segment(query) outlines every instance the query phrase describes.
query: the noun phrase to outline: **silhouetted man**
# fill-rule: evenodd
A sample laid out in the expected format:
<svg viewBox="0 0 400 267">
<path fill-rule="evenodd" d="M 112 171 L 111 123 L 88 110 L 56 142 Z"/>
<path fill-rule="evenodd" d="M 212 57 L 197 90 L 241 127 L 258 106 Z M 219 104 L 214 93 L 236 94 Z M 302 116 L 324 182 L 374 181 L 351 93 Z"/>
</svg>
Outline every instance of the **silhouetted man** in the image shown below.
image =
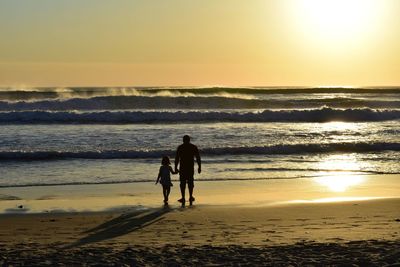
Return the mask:
<svg viewBox="0 0 400 267">
<path fill-rule="evenodd" d="M 191 205 L 195 198 L 193 197 L 194 179 L 194 159 L 195 157 L 198 167 L 198 173 L 201 173 L 201 160 L 197 146 L 190 143 L 190 138 L 187 134 L 183 138 L 183 144 L 178 147 L 176 152 L 175 163 L 175 171 L 179 170 L 178 169 L 178 163 L 179 165 L 180 187 L 182 198 L 177 200 L 183 204 L 185 203 L 185 194 L 186 184 L 188 184 L 188 188 L 190 196 L 189 201 Z"/>
</svg>

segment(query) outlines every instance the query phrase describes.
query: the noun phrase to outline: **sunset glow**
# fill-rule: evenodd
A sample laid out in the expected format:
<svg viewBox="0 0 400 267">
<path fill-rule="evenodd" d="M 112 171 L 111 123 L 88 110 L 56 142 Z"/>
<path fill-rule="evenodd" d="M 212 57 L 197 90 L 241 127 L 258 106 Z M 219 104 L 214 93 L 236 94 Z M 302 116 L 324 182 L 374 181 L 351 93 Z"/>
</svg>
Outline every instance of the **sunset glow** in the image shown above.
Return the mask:
<svg viewBox="0 0 400 267">
<path fill-rule="evenodd" d="M 34 1 L 0 0 L 0 219 L 0 261 L 2 266 L 143 266 L 226 266 L 294 265 L 349 266 L 399 266 L 398 246 L 400 186 L 400 0 L 70 0 L 38 0 Z"/>
<path fill-rule="evenodd" d="M 4 1 L 0 3 L 0 31 L 3 37 L 0 46 L 0 86 L 120 86 L 149 85 L 153 86 L 178 85 L 285 86 L 378 86 L 399 84 L 400 47 L 400 2 L 396 0 L 253 0 L 247 2 L 226 0 L 218 1 L 208 0 L 192 2 L 173 0 L 166 3 L 162 1 L 107 1 L 103 0 L 71 1 Z"/>
</svg>

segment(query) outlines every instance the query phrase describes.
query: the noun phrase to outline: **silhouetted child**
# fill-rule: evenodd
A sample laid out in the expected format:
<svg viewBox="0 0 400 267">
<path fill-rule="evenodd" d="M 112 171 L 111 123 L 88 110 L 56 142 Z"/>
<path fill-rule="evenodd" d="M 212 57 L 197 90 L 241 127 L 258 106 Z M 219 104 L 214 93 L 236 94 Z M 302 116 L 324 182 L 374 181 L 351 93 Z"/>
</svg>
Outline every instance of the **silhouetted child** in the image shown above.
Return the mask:
<svg viewBox="0 0 400 267">
<path fill-rule="evenodd" d="M 156 185 L 159 181 L 162 186 L 163 190 L 164 202 L 166 205 L 168 202 L 168 198 L 170 193 L 170 189 L 173 185 L 171 181 L 170 173 L 175 174 L 179 173 L 178 172 L 174 172 L 170 165 L 170 160 L 168 156 L 164 156 L 162 159 L 161 165 L 159 171 L 158 178 L 157 176 Z"/>
</svg>

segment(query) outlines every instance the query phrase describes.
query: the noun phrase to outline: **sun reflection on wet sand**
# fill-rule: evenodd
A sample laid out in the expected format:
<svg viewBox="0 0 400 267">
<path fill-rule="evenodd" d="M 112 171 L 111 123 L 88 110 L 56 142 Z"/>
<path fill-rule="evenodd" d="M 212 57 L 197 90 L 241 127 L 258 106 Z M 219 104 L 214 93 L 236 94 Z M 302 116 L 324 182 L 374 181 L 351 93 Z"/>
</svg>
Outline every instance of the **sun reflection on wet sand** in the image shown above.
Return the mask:
<svg viewBox="0 0 400 267">
<path fill-rule="evenodd" d="M 344 192 L 350 187 L 358 185 L 364 182 L 365 178 L 361 176 L 355 175 L 345 175 L 337 174 L 339 175 L 333 176 L 316 177 L 314 180 L 318 183 L 329 188 L 329 190 L 330 190 L 334 192 Z"/>
<path fill-rule="evenodd" d="M 391 197 L 333 197 L 329 198 L 324 198 L 308 200 L 294 200 L 280 203 L 283 204 L 291 204 L 312 203 L 323 203 L 342 202 L 361 201 L 373 200 L 380 199 L 388 199 Z"/>
</svg>

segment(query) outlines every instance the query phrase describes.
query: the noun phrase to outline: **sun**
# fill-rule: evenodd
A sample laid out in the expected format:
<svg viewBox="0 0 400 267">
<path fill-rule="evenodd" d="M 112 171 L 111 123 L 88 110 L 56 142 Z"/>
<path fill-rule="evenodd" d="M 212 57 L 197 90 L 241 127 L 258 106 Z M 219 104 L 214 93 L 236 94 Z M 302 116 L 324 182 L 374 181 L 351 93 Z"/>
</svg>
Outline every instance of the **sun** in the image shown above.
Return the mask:
<svg viewBox="0 0 400 267">
<path fill-rule="evenodd" d="M 304 0 L 299 2 L 300 4 L 298 8 L 305 16 L 305 22 L 318 31 L 319 34 L 323 34 L 335 36 L 344 36 L 349 37 L 369 30 L 370 24 L 370 20 L 373 19 L 376 9 L 376 1 L 368 0 Z"/>
<path fill-rule="evenodd" d="M 337 48 L 344 45 L 348 48 L 353 45 L 358 45 L 377 34 L 381 28 L 382 20 L 384 15 L 385 1 L 379 0 L 297 0 L 295 1 L 289 1 L 290 5 L 289 7 L 291 15 L 292 26 L 297 28 L 299 35 L 304 39 L 321 45 L 322 44 L 326 47 Z"/>
</svg>

